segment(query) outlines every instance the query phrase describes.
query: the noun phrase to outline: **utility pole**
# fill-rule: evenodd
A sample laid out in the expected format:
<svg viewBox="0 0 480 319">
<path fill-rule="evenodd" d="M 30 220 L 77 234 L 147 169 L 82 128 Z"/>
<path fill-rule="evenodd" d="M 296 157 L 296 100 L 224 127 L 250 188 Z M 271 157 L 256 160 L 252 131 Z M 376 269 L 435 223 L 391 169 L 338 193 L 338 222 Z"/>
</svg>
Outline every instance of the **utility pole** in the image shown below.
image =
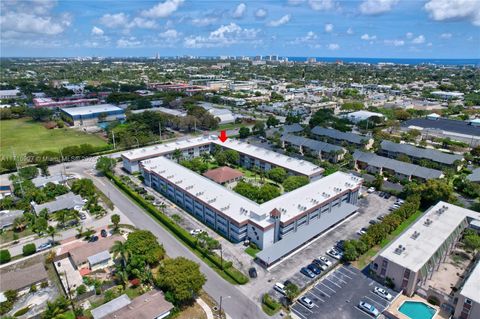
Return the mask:
<svg viewBox="0 0 480 319">
<path fill-rule="evenodd" d="M 114 149 L 116 149 L 115 138 L 114 132 L 112 129 L 112 135 L 113 145 Z"/>
<path fill-rule="evenodd" d="M 25 198 L 25 193 L 23 187 L 23 178 L 22 180 L 19 173 L 18 175 L 18 164 L 16 160 L 16 156 L 13 148 L 12 146 L 12 153 L 13 159 L 15 163 L 16 171 L 20 180 L 20 182 L 19 183 L 23 198 L 24 196 Z"/>
<path fill-rule="evenodd" d="M 162 140 L 161 127 L 161 123 L 160 121 L 158 125 L 159 127 L 159 134 L 160 142 Z"/>
</svg>

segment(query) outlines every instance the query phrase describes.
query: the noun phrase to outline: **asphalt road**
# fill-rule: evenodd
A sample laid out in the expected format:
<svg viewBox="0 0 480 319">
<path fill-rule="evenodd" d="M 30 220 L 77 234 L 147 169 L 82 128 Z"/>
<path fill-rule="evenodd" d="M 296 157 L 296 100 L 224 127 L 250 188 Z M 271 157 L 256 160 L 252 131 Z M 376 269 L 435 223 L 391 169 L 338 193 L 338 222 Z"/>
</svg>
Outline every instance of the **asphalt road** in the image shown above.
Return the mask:
<svg viewBox="0 0 480 319">
<path fill-rule="evenodd" d="M 236 287 L 227 282 L 223 279 L 200 259 L 168 232 L 151 217 L 135 204 L 104 177 L 95 176 L 92 167 L 92 161 L 87 161 L 90 163 L 80 162 L 81 163 L 74 162 L 68 163 L 67 173 L 73 173 L 91 178 L 100 190 L 109 196 L 115 206 L 119 208 L 138 228 L 148 230 L 155 234 L 159 240 L 164 246 L 168 255 L 171 257 L 183 256 L 200 264 L 200 268 L 203 274 L 207 277 L 207 281 L 203 289 L 218 302 L 221 296 L 223 297 L 222 307 L 228 315 L 235 319 L 267 318 L 259 306 Z M 62 168 L 57 166 L 49 168 L 52 172 Z"/>
</svg>

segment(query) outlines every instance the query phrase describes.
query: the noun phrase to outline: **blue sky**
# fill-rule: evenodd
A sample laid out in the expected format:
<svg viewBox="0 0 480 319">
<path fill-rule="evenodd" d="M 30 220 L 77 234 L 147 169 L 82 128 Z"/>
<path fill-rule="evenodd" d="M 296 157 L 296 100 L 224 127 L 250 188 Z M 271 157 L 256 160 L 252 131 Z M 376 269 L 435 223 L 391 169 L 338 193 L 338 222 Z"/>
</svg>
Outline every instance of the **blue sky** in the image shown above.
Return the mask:
<svg viewBox="0 0 480 319">
<path fill-rule="evenodd" d="M 137 1 L 130 0 L 104 1 L 75 0 L 65 1 L 33 0 L 28 1 L 2 0 L 0 4 L 1 56 L 153 56 L 157 53 L 163 56 L 188 55 L 261 55 L 337 57 L 431 58 L 480 58 L 480 0 L 365 0 L 351 1 L 329 0 L 302 0 L 234 1 L 190 0 Z"/>
</svg>

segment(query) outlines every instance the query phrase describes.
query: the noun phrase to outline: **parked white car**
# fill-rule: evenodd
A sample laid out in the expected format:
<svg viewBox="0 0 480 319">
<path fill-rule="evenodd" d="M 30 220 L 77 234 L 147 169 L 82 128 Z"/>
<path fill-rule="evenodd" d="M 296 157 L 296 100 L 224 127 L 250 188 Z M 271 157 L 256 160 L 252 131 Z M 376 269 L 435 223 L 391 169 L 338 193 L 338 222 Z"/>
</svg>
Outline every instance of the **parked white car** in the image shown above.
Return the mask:
<svg viewBox="0 0 480 319">
<path fill-rule="evenodd" d="M 384 289 L 379 287 L 375 287 L 373 292 L 382 298 L 388 301 L 391 301 L 393 297 L 392 296 L 388 291 Z"/>
<path fill-rule="evenodd" d="M 204 231 L 200 229 L 194 229 L 190 231 L 190 234 L 193 236 L 195 236 L 200 234 Z"/>
<path fill-rule="evenodd" d="M 372 316 L 376 318 L 380 315 L 379 311 L 372 305 L 361 300 L 358 306 L 360 309 Z"/>
<path fill-rule="evenodd" d="M 371 187 L 367 189 L 367 193 L 373 193 L 377 190 L 373 187 Z"/>
<path fill-rule="evenodd" d="M 299 301 L 300 303 L 309 309 L 312 309 L 314 307 L 314 303 L 307 297 L 304 296 L 299 299 Z"/>
<path fill-rule="evenodd" d="M 332 248 L 331 250 L 330 248 L 330 250 L 326 252 L 326 254 L 335 259 L 339 260 L 342 258 L 343 254 L 340 252 Z"/>
<path fill-rule="evenodd" d="M 285 287 L 286 286 L 281 283 L 278 283 L 278 282 L 274 285 L 274 289 L 280 293 L 284 295 L 286 295 Z"/>
<path fill-rule="evenodd" d="M 318 260 L 322 263 L 328 267 L 330 267 L 332 264 L 332 262 L 327 258 L 323 256 L 319 256 L 321 257 L 318 257 Z"/>
</svg>

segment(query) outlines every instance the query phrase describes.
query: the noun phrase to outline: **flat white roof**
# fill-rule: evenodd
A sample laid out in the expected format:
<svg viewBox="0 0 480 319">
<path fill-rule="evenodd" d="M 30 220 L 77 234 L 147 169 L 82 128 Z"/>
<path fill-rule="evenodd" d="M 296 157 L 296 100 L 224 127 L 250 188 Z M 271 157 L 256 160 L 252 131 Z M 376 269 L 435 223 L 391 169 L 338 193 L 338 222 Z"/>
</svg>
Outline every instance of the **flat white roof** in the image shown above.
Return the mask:
<svg viewBox="0 0 480 319">
<path fill-rule="evenodd" d="M 72 116 L 90 114 L 94 114 L 107 112 L 118 111 L 122 111 L 124 110 L 120 108 L 111 104 L 100 104 L 96 105 L 84 106 L 67 108 L 61 109 L 65 112 Z"/>
<path fill-rule="evenodd" d="M 470 275 L 465 282 L 464 285 L 461 290 L 460 294 L 466 297 L 467 298 L 472 300 L 477 303 L 480 303 L 480 263 L 477 262 L 477 263 Z"/>
<path fill-rule="evenodd" d="M 174 142 L 136 149 L 121 154 L 130 161 L 139 161 L 163 155 L 172 152 L 176 149 L 184 149 L 198 146 L 199 145 L 212 143 L 235 150 L 239 152 L 262 160 L 298 173 L 309 176 L 323 173 L 323 168 L 306 161 L 294 158 L 237 140 L 233 139 L 229 139 L 223 143 L 216 138 L 218 137 L 214 136 L 192 138 L 184 140 L 178 140 Z"/>
<path fill-rule="evenodd" d="M 480 220 L 480 213 L 454 205 L 441 201 L 435 205 L 428 209 L 416 222 L 405 231 L 394 241 L 382 250 L 379 255 L 394 263 L 416 272 L 420 270 L 461 223 L 468 217 L 475 219 Z M 402 252 L 398 254 L 397 248 L 402 245 Z M 419 234 L 416 238 L 412 234 Z M 444 211 L 440 215 L 439 211 Z M 428 220 L 432 222 L 426 222 Z"/>
<path fill-rule="evenodd" d="M 281 221 L 286 221 L 328 200 L 342 191 L 358 187 L 362 180 L 350 174 L 337 172 L 326 177 L 313 181 L 306 185 L 262 204 L 258 204 L 208 179 L 164 157 L 159 157 L 147 160 L 141 162 L 145 170 L 154 172 L 158 175 L 174 184 L 184 191 L 201 200 L 239 223 L 246 221 L 251 219 L 262 227 L 271 224 L 269 213 L 275 208 L 282 212 Z"/>
</svg>

